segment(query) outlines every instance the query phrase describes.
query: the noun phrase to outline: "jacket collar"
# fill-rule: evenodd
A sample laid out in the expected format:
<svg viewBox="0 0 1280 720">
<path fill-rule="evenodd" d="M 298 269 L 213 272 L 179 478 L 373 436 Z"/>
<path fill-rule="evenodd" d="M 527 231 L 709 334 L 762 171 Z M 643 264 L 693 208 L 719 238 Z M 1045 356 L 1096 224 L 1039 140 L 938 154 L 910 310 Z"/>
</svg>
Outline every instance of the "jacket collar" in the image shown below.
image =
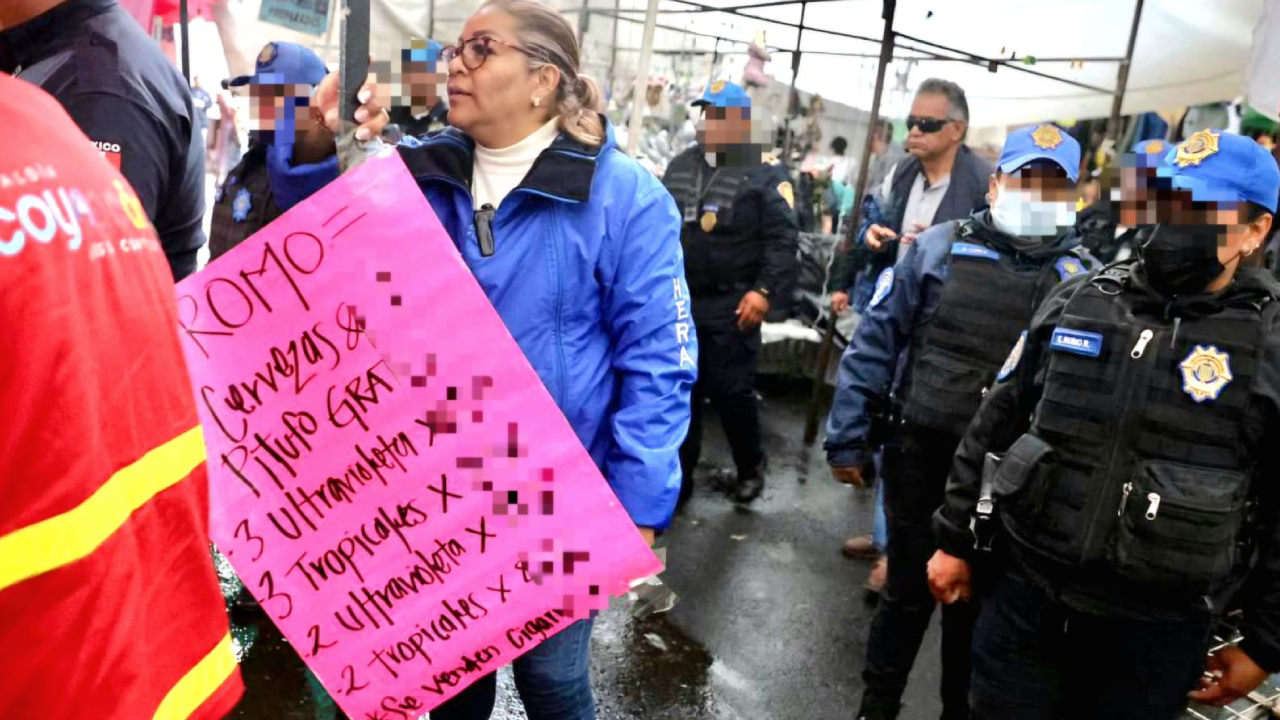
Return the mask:
<svg viewBox="0 0 1280 720">
<path fill-rule="evenodd" d="M 616 146 L 613 126 L 602 115 L 607 137 L 601 145 L 593 147 L 582 144 L 563 131 L 539 156 L 516 190 L 526 190 L 554 199 L 569 202 L 585 202 L 589 200 L 594 175 L 600 156 Z M 432 135 L 415 147 L 401 146 L 400 153 L 416 181 L 446 181 L 471 190 L 475 142 L 459 129 L 450 127 Z"/>
<path fill-rule="evenodd" d="M 116 0 L 68 0 L 26 22 L 0 32 L 0 72 L 12 74 L 18 69 L 32 65 L 50 54 L 51 50 L 77 34 L 73 28 L 94 17 L 110 10 L 116 5 Z"/>
</svg>

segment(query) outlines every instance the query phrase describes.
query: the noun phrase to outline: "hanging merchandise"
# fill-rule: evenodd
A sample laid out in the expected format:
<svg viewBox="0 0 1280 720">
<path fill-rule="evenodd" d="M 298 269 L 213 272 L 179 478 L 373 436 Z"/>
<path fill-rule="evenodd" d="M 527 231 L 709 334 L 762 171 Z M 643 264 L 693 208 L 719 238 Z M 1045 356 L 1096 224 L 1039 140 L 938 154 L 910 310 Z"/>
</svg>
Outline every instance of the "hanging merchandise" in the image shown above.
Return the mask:
<svg viewBox="0 0 1280 720">
<path fill-rule="evenodd" d="M 743 76 L 744 84 L 749 87 L 764 87 L 770 84 L 772 78 L 766 74 L 764 67 L 766 62 L 772 58 L 766 48 L 764 31 L 758 31 L 748 49 L 749 59 L 746 65 Z"/>
</svg>

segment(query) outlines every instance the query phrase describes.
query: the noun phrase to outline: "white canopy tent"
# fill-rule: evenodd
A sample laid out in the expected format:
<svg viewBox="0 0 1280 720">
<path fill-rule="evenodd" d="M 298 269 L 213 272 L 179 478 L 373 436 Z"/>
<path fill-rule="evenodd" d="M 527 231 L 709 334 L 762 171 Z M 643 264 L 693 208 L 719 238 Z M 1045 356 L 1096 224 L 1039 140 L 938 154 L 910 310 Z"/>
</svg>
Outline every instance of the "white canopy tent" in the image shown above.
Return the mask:
<svg viewBox="0 0 1280 720">
<path fill-rule="evenodd" d="M 885 115 L 901 116 L 915 86 L 926 77 L 943 77 L 957 82 L 967 90 L 974 125 L 1012 125 L 1049 119 L 1108 117 L 1120 61 L 1124 55 L 1135 8 L 1132 0 L 899 0 L 894 25 L 897 41 L 888 75 Z M 1140 25 L 1121 114 L 1177 108 L 1235 98 L 1242 90 L 1254 29 L 1262 15 L 1263 0 L 1147 0 Z M 796 87 L 854 107 L 870 108 L 875 64 L 882 27 L 880 0 L 817 0 L 808 4 L 801 38 L 799 2 L 748 7 L 731 0 L 702 0 L 696 5 L 678 0 L 661 0 L 659 23 L 740 41 L 749 41 L 757 30 L 765 29 L 770 47 L 803 51 Z M 967 54 L 981 58 L 1019 61 L 990 71 L 987 65 L 928 58 L 921 50 L 960 60 Z M 776 52 L 768 70 L 783 83 L 792 80 L 788 52 Z M 1011 64 L 1092 88 L 1081 87 L 1018 71 Z M 630 0 L 621 7 L 624 15 L 640 10 L 643 0 Z M 863 59 L 825 53 L 855 53 L 871 57 Z M 835 33 L 861 36 L 865 40 L 855 40 Z M 713 41 L 703 38 L 699 44 L 708 48 Z M 729 7 L 734 13 L 706 10 Z M 964 52 L 942 50 L 934 43 Z"/>
</svg>

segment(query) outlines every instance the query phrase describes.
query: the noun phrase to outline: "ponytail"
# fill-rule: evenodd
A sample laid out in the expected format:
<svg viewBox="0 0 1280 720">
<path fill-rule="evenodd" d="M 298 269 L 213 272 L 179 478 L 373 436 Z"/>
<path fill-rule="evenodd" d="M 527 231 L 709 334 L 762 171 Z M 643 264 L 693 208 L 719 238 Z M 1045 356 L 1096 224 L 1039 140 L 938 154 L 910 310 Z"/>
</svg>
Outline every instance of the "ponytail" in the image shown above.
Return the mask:
<svg viewBox="0 0 1280 720">
<path fill-rule="evenodd" d="M 604 141 L 605 135 L 604 125 L 599 114 L 604 104 L 602 94 L 596 81 L 586 74 L 580 74 L 574 79 L 562 74 L 559 92 L 559 128 L 580 143 L 590 146 L 598 146 Z"/>
</svg>

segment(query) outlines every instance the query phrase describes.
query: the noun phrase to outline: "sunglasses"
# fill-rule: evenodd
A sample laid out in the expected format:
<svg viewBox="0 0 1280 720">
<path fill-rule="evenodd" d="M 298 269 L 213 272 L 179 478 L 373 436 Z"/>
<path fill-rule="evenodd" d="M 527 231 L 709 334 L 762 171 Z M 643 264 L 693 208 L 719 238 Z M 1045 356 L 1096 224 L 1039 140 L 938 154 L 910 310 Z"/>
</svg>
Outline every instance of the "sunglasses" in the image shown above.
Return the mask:
<svg viewBox="0 0 1280 720">
<path fill-rule="evenodd" d="M 938 132 L 954 120 L 947 118 L 936 118 L 916 116 L 908 116 L 906 123 L 908 131 L 918 127 L 922 133 L 929 134 Z"/>
<path fill-rule="evenodd" d="M 447 65 L 456 57 L 460 57 L 465 68 L 471 71 L 479 69 L 494 52 L 490 46 L 495 43 L 517 51 L 536 60 L 542 60 L 542 55 L 523 47 L 487 36 L 475 36 L 456 45 L 447 46 L 441 50 L 439 58 Z"/>
</svg>

